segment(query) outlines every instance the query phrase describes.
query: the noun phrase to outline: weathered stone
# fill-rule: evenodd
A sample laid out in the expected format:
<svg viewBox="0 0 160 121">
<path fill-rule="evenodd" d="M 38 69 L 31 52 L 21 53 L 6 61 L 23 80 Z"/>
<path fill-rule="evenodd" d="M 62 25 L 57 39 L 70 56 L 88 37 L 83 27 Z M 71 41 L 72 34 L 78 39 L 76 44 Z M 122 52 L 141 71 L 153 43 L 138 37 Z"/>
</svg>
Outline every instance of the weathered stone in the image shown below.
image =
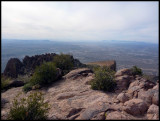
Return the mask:
<svg viewBox="0 0 160 121">
<path fill-rule="evenodd" d="M 104 112 L 107 110 L 107 105 L 104 104 L 106 103 L 98 102 L 100 103 L 96 103 L 88 107 L 85 111 L 81 113 L 79 117 L 76 119 L 80 120 L 78 119 L 83 120 L 85 120 L 83 119 L 87 120 L 91 119 L 98 115 L 99 113 Z"/>
<path fill-rule="evenodd" d="M 117 97 L 117 99 L 123 103 L 129 100 L 128 96 L 124 93 L 120 93 Z"/>
<path fill-rule="evenodd" d="M 134 87 L 130 87 L 127 91 L 127 94 L 129 98 L 129 99 L 136 98 L 138 97 L 138 93 L 140 90 L 141 89 L 140 86 L 132 86 Z"/>
<path fill-rule="evenodd" d="M 117 85 L 116 90 L 119 90 L 120 93 L 123 89 L 124 90 L 128 89 L 128 87 L 131 81 L 130 76 L 126 75 L 124 75 L 122 76 L 116 77 L 115 80 Z"/>
<path fill-rule="evenodd" d="M 106 120 L 121 120 L 134 119 L 132 116 L 129 116 L 123 113 L 124 112 L 117 111 L 114 111 L 110 112 L 106 112 Z"/>
<path fill-rule="evenodd" d="M 152 104 L 159 105 L 159 92 L 157 91 L 155 91 L 153 96 L 152 99 Z"/>
<path fill-rule="evenodd" d="M 147 112 L 147 118 L 151 120 L 155 120 L 159 119 L 159 107 L 156 105 L 152 104 L 149 108 Z"/>
<path fill-rule="evenodd" d="M 139 99 L 132 99 L 124 103 L 124 111 L 125 111 L 130 114 L 135 116 L 144 115 L 146 112 L 148 108 L 147 105 L 143 100 Z"/>
<path fill-rule="evenodd" d="M 158 103 L 158 97 L 157 99 L 158 94 L 157 90 L 150 89 L 146 91 L 144 90 L 140 90 L 138 93 L 138 98 L 144 100 L 149 107 L 152 103 L 152 101 L 156 104 Z M 153 97 L 155 95 L 154 99 Z M 156 95 L 156 93 L 157 93 L 157 94 Z M 153 99 L 152 99 L 152 98 L 153 98 Z"/>
<path fill-rule="evenodd" d="M 102 113 L 99 113 L 95 116 L 92 118 L 90 119 L 93 120 L 105 120 L 105 112 L 100 112 Z"/>
<path fill-rule="evenodd" d="M 158 91 L 159 89 L 159 84 L 158 84 L 154 86 L 153 89 Z"/>
<path fill-rule="evenodd" d="M 83 108 L 80 108 L 76 109 L 78 108 L 73 108 L 73 110 L 72 108 L 70 112 L 69 110 L 69 115 L 68 113 L 67 118 L 72 116 L 72 120 L 73 119 L 73 115 L 75 115 L 81 111 L 82 111 Z M 76 118 L 75 116 L 74 118 Z"/>
<path fill-rule="evenodd" d="M 151 81 L 147 80 L 143 81 L 141 81 L 139 86 L 145 90 L 147 90 L 153 88 L 155 85 L 155 83 Z"/>
<path fill-rule="evenodd" d="M 135 86 L 139 86 L 140 82 L 140 80 L 136 80 L 132 82 L 131 82 L 128 89 L 129 89 Z"/>
<path fill-rule="evenodd" d="M 115 74 L 116 78 L 117 76 L 128 75 L 132 75 L 131 70 L 132 69 L 125 68 L 124 69 L 118 70 Z"/>
<path fill-rule="evenodd" d="M 76 69 L 72 71 L 65 75 L 65 78 L 71 78 L 69 79 L 73 78 L 71 79 L 76 79 L 81 76 L 87 76 L 86 75 L 87 74 L 88 76 L 88 73 L 93 73 L 92 70 L 91 70 L 87 68 L 84 68 L 80 69 Z M 85 74 L 85 75 L 84 75 L 84 74 Z"/>
</svg>

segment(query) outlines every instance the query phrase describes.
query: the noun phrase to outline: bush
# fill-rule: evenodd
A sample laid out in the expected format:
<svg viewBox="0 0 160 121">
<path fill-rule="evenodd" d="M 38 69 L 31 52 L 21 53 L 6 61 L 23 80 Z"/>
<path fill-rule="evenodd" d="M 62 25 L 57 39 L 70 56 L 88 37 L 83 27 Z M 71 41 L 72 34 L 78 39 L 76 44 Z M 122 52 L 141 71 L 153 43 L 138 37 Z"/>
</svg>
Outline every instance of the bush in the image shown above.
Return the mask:
<svg viewBox="0 0 160 121">
<path fill-rule="evenodd" d="M 97 67 L 94 69 L 95 77 L 91 82 L 91 88 L 97 90 L 109 91 L 113 91 L 115 86 L 116 86 L 116 82 L 114 80 L 114 76 L 115 72 L 110 69 L 106 67 Z"/>
<path fill-rule="evenodd" d="M 11 80 L 9 80 L 11 79 L 3 76 L 1 78 L 1 90 L 5 89 L 5 86 L 6 88 L 9 84 Z"/>
<path fill-rule="evenodd" d="M 141 69 L 136 66 L 133 66 L 131 69 L 132 74 L 134 75 L 138 75 L 142 76 L 143 74 Z"/>
<path fill-rule="evenodd" d="M 53 59 L 54 64 L 55 62 L 56 67 L 61 69 L 61 71 L 62 69 L 64 73 L 68 73 L 73 67 L 74 65 L 74 61 L 71 55 L 61 53 L 60 55 L 56 55 Z"/>
<path fill-rule="evenodd" d="M 13 105 L 10 110 L 8 117 L 9 120 L 43 120 L 47 119 L 48 107 L 48 103 L 44 103 L 44 98 L 42 97 L 42 93 L 38 92 L 34 92 L 36 93 L 32 93 L 26 98 L 21 98 L 20 100 L 14 99 L 14 101 L 12 103 Z"/>
<path fill-rule="evenodd" d="M 32 84 L 30 83 L 28 83 L 23 86 L 23 90 L 24 92 L 28 92 L 28 91 L 32 90 Z"/>
<path fill-rule="evenodd" d="M 57 70 L 53 62 L 46 62 L 48 63 L 44 63 L 35 69 L 35 71 L 29 83 L 31 83 L 31 85 L 37 85 L 35 84 L 43 85 L 48 84 L 52 82 L 56 81 L 57 77 Z"/>
</svg>

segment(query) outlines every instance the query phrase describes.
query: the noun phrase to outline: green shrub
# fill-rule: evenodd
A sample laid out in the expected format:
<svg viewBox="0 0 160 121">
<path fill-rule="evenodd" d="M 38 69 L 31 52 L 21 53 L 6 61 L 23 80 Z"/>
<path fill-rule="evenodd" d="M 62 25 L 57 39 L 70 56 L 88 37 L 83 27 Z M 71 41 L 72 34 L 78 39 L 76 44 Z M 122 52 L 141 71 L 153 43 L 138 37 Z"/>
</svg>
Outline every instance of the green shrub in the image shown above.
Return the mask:
<svg viewBox="0 0 160 121">
<path fill-rule="evenodd" d="M 56 55 L 53 60 L 54 64 L 55 62 L 56 67 L 61 69 L 61 71 L 62 69 L 64 73 L 68 73 L 73 67 L 74 66 L 74 62 L 72 56 L 70 55 L 61 53 L 60 55 Z"/>
<path fill-rule="evenodd" d="M 54 63 L 52 62 L 46 62 L 48 63 L 44 63 L 35 69 L 35 71 L 29 83 L 31 83 L 33 85 L 40 84 L 38 85 L 43 85 L 48 84 L 52 82 L 56 81 L 57 77 L 57 70 Z"/>
<path fill-rule="evenodd" d="M 131 69 L 132 74 L 134 75 L 138 75 L 142 76 L 143 74 L 141 69 L 136 66 L 133 66 Z"/>
<path fill-rule="evenodd" d="M 115 86 L 116 86 L 116 82 L 114 80 L 114 76 L 115 72 L 110 69 L 106 67 L 98 67 L 94 68 L 95 77 L 91 82 L 91 88 L 97 90 L 109 91 L 113 91 Z"/>
<path fill-rule="evenodd" d="M 1 90 L 5 89 L 5 86 L 6 88 L 9 84 L 11 80 L 12 79 L 2 76 L 1 79 Z"/>
<path fill-rule="evenodd" d="M 26 98 L 21 98 L 20 100 L 14 99 L 12 103 L 13 105 L 10 109 L 10 111 L 8 117 L 9 120 L 43 120 L 47 119 L 48 107 L 48 103 L 44 103 L 44 99 L 42 95 L 42 93 L 38 92 L 34 92 L 36 93 L 32 93 Z"/>
<path fill-rule="evenodd" d="M 28 92 L 28 91 L 32 90 L 32 84 L 30 83 L 28 83 L 23 86 L 23 90 L 24 92 Z"/>
</svg>

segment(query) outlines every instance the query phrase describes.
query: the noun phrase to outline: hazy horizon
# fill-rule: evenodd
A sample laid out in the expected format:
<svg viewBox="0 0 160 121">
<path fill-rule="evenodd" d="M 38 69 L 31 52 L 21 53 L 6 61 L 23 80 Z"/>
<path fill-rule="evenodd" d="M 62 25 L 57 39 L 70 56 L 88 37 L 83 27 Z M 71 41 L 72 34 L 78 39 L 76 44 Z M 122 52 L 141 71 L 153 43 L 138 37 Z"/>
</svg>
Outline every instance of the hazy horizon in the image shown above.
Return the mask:
<svg viewBox="0 0 160 121">
<path fill-rule="evenodd" d="M 34 40 L 53 40 L 70 42 L 81 41 L 89 41 L 91 42 L 96 41 L 98 42 L 104 40 L 137 41 L 137 42 L 158 43 L 158 32 L 159 28 L 158 19 L 158 2 L 101 2 L 40 2 L 12 2 L 2 1 L 2 38 L 5 39 Z"/>
<path fill-rule="evenodd" d="M 114 42 L 112 41 L 117 42 L 133 42 L 142 43 L 155 44 L 159 44 L 159 40 L 158 43 L 156 42 L 157 43 L 153 42 L 139 41 L 133 41 L 135 40 L 130 41 L 124 40 L 62 40 L 48 39 L 10 39 L 2 38 L 2 43 L 3 41 L 3 40 L 16 41 L 31 41 L 29 40 L 34 41 L 38 41 L 36 42 L 41 41 L 45 41 L 60 42 L 85 42 L 89 43 L 96 42 L 105 42 L 103 41 L 108 42 Z"/>
</svg>

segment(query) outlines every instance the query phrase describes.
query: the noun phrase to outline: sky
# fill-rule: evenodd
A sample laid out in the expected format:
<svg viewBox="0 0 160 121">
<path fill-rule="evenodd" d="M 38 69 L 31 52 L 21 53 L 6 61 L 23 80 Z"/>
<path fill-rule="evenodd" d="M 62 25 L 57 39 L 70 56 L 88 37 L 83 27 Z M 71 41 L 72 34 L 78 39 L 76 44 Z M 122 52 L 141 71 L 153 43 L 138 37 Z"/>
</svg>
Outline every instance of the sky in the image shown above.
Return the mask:
<svg viewBox="0 0 160 121">
<path fill-rule="evenodd" d="M 83 41 L 81 40 L 90 41 L 113 40 L 138 41 L 149 42 L 154 43 L 158 43 L 159 35 L 158 36 L 159 26 L 159 15 L 158 11 L 159 7 L 159 2 L 7 2 L 3 1 L 1 5 L 2 14 L 1 15 L 2 19 L 1 24 L 2 35 L 2 39 L 19 39 L 23 40 L 30 39 L 42 40 L 45 39 L 49 40 L 70 41 Z"/>
</svg>

